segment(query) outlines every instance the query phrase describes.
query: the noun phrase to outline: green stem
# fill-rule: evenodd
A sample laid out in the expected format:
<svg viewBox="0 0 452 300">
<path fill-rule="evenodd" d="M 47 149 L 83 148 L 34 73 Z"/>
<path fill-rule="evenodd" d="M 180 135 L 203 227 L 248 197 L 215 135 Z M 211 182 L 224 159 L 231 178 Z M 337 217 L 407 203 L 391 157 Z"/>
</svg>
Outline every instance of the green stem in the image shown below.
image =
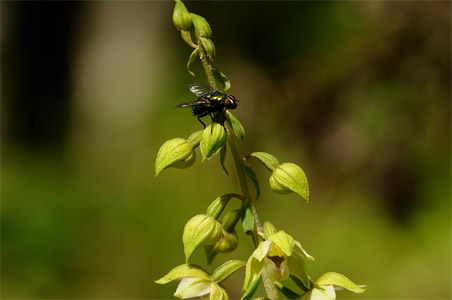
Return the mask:
<svg viewBox="0 0 452 300">
<path fill-rule="evenodd" d="M 217 87 L 215 79 L 210 65 L 207 59 L 207 56 L 200 42 L 198 42 L 198 46 L 199 56 L 201 61 L 208 80 L 209 85 L 213 88 L 217 90 Z"/>
</svg>

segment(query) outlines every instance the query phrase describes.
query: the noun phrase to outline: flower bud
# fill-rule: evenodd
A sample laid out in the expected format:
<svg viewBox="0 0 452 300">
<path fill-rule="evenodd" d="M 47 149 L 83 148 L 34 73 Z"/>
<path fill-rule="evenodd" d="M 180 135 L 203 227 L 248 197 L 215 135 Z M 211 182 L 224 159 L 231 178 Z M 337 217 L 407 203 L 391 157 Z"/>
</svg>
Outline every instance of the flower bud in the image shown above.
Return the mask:
<svg viewBox="0 0 452 300">
<path fill-rule="evenodd" d="M 188 168 L 195 162 L 196 156 L 192 145 L 182 138 L 175 138 L 165 142 L 161 147 L 158 152 L 155 164 L 155 176 L 159 175 L 160 172 L 169 167 L 173 167 L 181 169 Z"/>
<path fill-rule="evenodd" d="M 238 221 L 241 217 L 241 211 L 240 209 L 236 209 L 227 213 L 224 217 L 222 223 L 223 230 L 227 232 L 233 232 L 236 225 Z"/>
<path fill-rule="evenodd" d="M 300 167 L 295 164 L 291 163 L 283 163 L 276 168 L 273 172 L 269 180 L 271 189 L 276 192 L 282 194 L 288 194 L 294 192 L 301 196 L 309 204 L 309 191 L 308 182 L 306 176 L 304 172 Z"/>
<path fill-rule="evenodd" d="M 192 20 L 190 14 L 187 9 L 183 2 L 179 0 L 175 0 L 176 3 L 174 8 L 173 15 L 173 22 L 175 26 L 178 30 L 190 30 L 192 24 Z"/>
<path fill-rule="evenodd" d="M 229 232 L 223 231 L 222 235 L 219 241 L 215 244 L 214 249 L 215 252 L 221 253 L 225 253 L 232 252 L 237 247 L 238 243 L 238 238 L 237 234 L 235 230 L 231 231 L 233 232 Z"/>
<path fill-rule="evenodd" d="M 184 250 L 187 263 L 189 258 L 195 249 L 201 245 L 210 245 L 214 244 L 221 238 L 222 232 L 222 227 L 220 223 L 210 216 L 202 214 L 203 215 L 197 215 L 188 221 L 184 228 L 183 237 Z"/>
<path fill-rule="evenodd" d="M 203 160 L 207 158 L 208 160 L 221 150 L 221 148 L 225 145 L 227 136 L 223 126 L 215 122 L 211 124 L 213 125 L 208 125 L 204 130 L 200 144 L 200 149 L 203 156 Z"/>
<path fill-rule="evenodd" d="M 212 31 L 210 26 L 206 19 L 200 16 L 193 13 L 190 13 L 192 23 L 194 27 L 194 31 L 196 40 L 197 40 L 201 37 L 210 38 L 212 35 Z"/>
</svg>

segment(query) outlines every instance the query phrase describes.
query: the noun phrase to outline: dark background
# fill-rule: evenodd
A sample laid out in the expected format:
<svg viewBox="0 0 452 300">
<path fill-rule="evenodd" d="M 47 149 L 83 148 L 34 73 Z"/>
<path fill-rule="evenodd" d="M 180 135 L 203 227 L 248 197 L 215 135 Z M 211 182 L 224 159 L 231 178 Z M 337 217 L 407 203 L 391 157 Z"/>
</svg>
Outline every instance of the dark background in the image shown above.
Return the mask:
<svg viewBox="0 0 452 300">
<path fill-rule="evenodd" d="M 189 10 L 205 17 L 213 28 L 218 67 L 232 80 L 231 93 L 241 100 L 235 113 L 246 127 L 247 140 L 239 149 L 243 155 L 253 151 L 271 152 L 282 162 L 290 161 L 299 164 L 308 174 L 312 203 L 307 205 L 294 195 L 276 195 L 267 187 L 268 171 L 253 163 L 263 191 L 257 207 L 262 220 L 268 220 L 297 238 L 316 261 L 307 265 L 313 278 L 331 270 L 343 273 L 359 284 L 368 284 L 368 291 L 362 296 L 340 291 L 339 297 L 366 299 L 445 299 L 451 297 L 451 218 L 450 192 L 451 4 L 447 1 L 200 2 L 186 2 Z M 1 139 L 1 201 L 1 263 L 2 299 L 87 298 L 170 298 L 177 285 L 158 286 L 153 282 L 184 261 L 181 236 L 184 223 L 195 214 L 202 213 L 210 202 L 221 194 L 239 191 L 235 178 L 221 172 L 217 158 L 182 171 L 170 168 L 154 179 L 154 159 L 161 144 L 172 137 L 187 137 L 201 126 L 188 110 L 174 110 L 176 104 L 193 99 L 186 86 L 191 81 L 206 81 L 197 65 L 195 80 L 184 69 L 190 52 L 172 25 L 173 2 L 53 2 L 3 2 L 1 9 Z M 226 257 L 246 260 L 253 246 L 243 234 L 238 251 Z M 239 297 L 243 271 L 226 282 L 231 299 Z M 194 260 L 203 263 L 202 252 Z M 214 267 L 226 258 L 220 257 L 214 263 Z"/>
</svg>

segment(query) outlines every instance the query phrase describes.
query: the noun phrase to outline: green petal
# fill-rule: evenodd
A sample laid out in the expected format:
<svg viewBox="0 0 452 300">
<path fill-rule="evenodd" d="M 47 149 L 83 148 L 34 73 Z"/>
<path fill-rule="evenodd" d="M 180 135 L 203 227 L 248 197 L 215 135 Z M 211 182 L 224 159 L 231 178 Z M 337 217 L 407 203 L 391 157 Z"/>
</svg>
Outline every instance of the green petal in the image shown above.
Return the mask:
<svg viewBox="0 0 452 300">
<path fill-rule="evenodd" d="M 309 289 L 310 289 L 311 286 L 307 272 L 306 263 L 301 254 L 295 251 L 294 251 L 292 255 L 288 259 L 288 263 L 289 271 L 292 276 L 294 276 L 300 280 L 304 287 L 304 290 Z M 303 287 L 299 287 L 302 288 L 303 290 Z"/>
<path fill-rule="evenodd" d="M 178 288 L 174 294 L 175 297 L 182 299 L 198 297 L 211 293 L 211 289 L 212 281 L 199 278 L 184 277 L 179 284 Z"/>
<path fill-rule="evenodd" d="M 250 286 L 256 279 L 260 277 L 260 273 L 264 265 L 264 262 L 260 262 L 251 255 L 247 262 L 246 266 L 246 270 L 244 283 L 242 291 L 243 290 L 244 291 L 248 290 Z"/>
<path fill-rule="evenodd" d="M 210 300 L 229 300 L 229 298 L 225 290 L 217 284 L 213 283 L 215 284 L 212 284 L 211 292 L 210 296 Z"/>
<path fill-rule="evenodd" d="M 260 242 L 257 249 L 253 252 L 252 256 L 258 260 L 259 262 L 262 261 L 267 254 L 269 250 L 272 243 L 271 241 L 262 241 L 264 242 Z"/>
<path fill-rule="evenodd" d="M 333 272 L 328 272 L 330 273 L 326 273 L 319 277 L 315 283 L 316 286 L 323 286 L 332 285 L 346 289 L 356 293 L 362 293 L 366 290 L 358 286 L 345 276 L 341 274 Z"/>
<path fill-rule="evenodd" d="M 204 270 L 200 267 L 195 265 L 189 264 L 184 264 L 174 268 L 166 275 L 160 279 L 156 281 L 155 282 L 155 283 L 160 284 L 165 284 L 171 281 L 185 277 L 188 277 L 199 278 L 207 280 L 211 280 L 211 278 L 209 274 Z"/>
<path fill-rule="evenodd" d="M 298 241 L 295 241 L 295 247 L 296 251 L 300 252 L 300 254 L 304 257 L 302 258 L 312 261 L 316 260 L 314 258 L 306 252 Z"/>
<path fill-rule="evenodd" d="M 243 261 L 237 260 L 230 260 L 215 269 L 212 273 L 212 278 L 214 282 L 220 283 L 227 279 L 230 276 L 235 272 L 246 265 L 247 264 Z"/>
<path fill-rule="evenodd" d="M 272 241 L 281 248 L 285 255 L 290 256 L 292 255 L 292 253 L 295 243 L 295 239 L 294 241 L 293 237 L 286 233 L 282 230 L 281 230 L 276 233 L 272 235 L 268 238 L 268 241 Z"/>
<path fill-rule="evenodd" d="M 272 235 L 276 233 L 277 231 L 276 227 L 271 223 L 267 221 L 268 222 L 265 222 L 263 226 L 264 230 L 265 238 L 267 239 Z"/>
</svg>

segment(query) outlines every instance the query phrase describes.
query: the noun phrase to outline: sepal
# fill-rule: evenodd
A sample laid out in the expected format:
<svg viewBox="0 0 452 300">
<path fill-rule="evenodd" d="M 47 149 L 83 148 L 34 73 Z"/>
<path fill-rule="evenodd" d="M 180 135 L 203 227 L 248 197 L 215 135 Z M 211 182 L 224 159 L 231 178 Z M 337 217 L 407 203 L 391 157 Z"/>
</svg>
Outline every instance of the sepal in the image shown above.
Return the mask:
<svg viewBox="0 0 452 300">
<path fill-rule="evenodd" d="M 212 273 L 212 280 L 215 282 L 220 283 L 227 279 L 230 276 L 235 272 L 246 265 L 247 264 L 243 261 L 237 260 L 230 260 L 215 269 Z"/>
<path fill-rule="evenodd" d="M 184 264 L 174 268 L 167 274 L 163 277 L 156 281 L 155 282 L 155 283 L 160 284 L 165 284 L 174 280 L 176 280 L 180 279 L 184 277 L 194 277 L 202 279 L 208 280 L 211 278 L 209 274 L 203 269 L 200 267 L 196 265 L 190 264 Z"/>
</svg>

